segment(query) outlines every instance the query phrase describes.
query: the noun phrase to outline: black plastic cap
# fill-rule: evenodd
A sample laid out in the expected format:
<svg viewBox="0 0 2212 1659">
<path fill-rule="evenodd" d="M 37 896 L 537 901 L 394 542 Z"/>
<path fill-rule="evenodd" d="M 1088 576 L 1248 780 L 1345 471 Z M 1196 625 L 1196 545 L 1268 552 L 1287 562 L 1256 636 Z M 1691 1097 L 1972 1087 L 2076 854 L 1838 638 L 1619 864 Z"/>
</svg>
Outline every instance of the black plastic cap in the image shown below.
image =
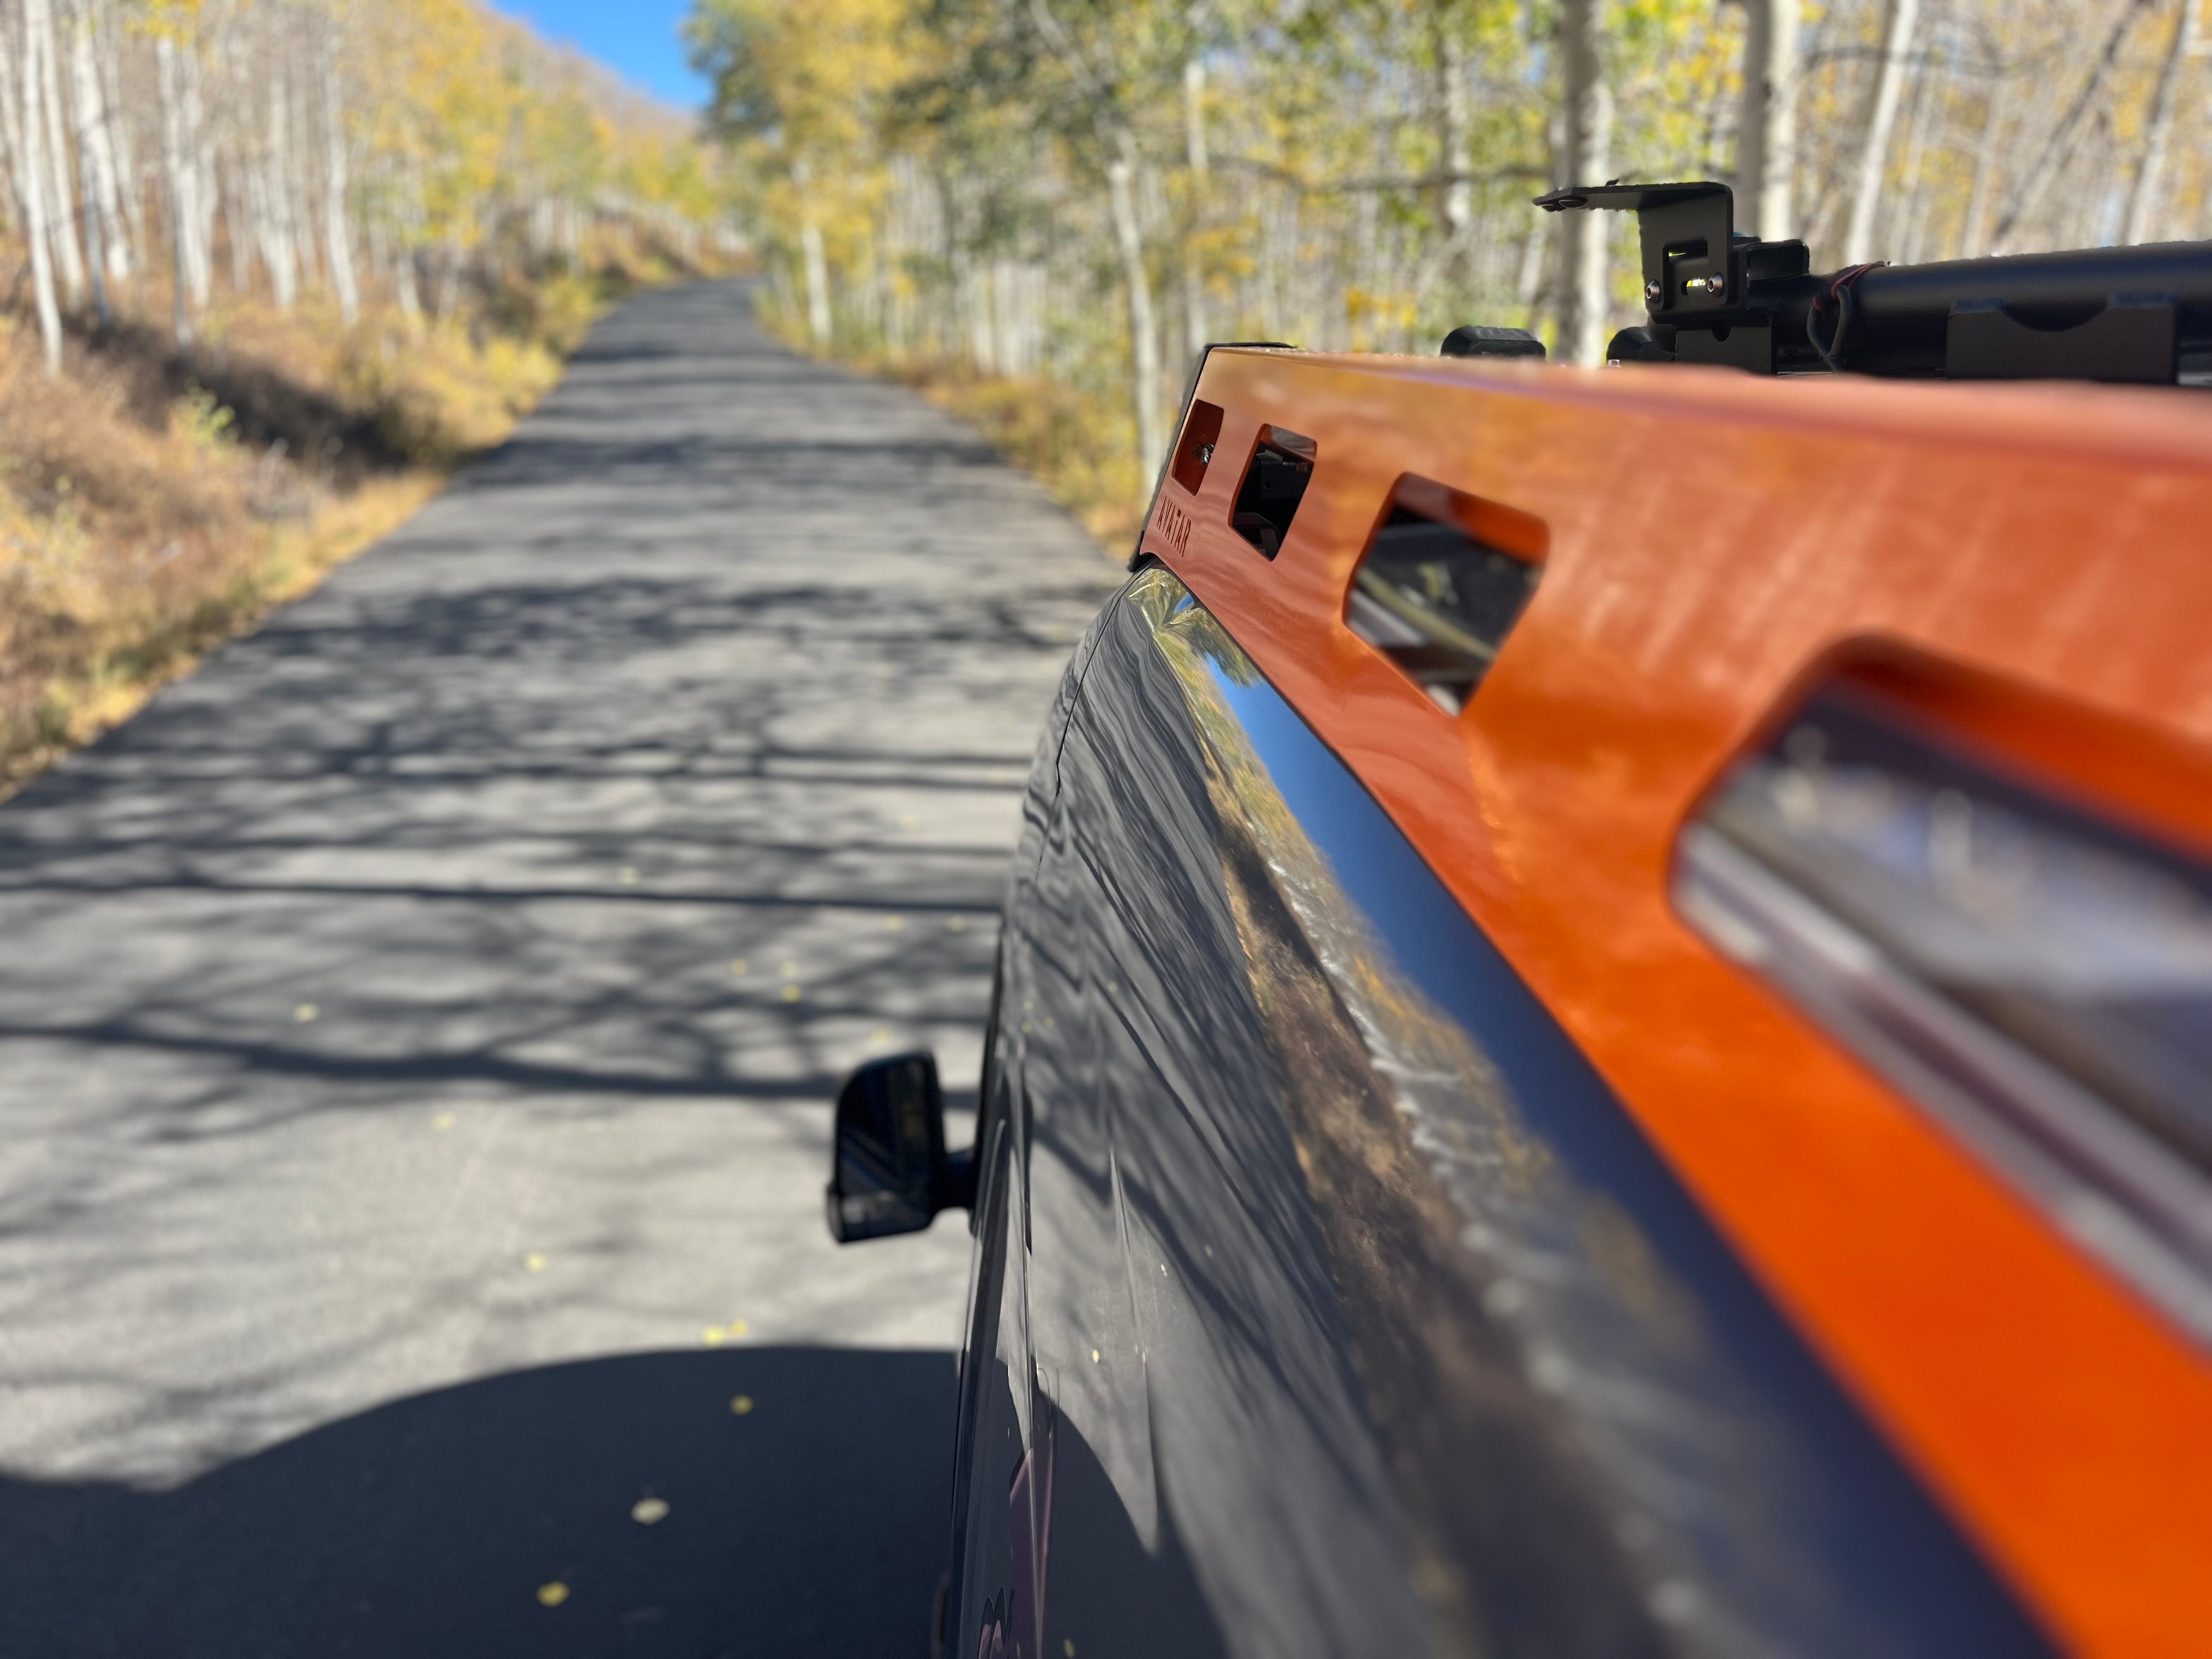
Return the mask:
<svg viewBox="0 0 2212 1659">
<path fill-rule="evenodd" d="M 1547 356 L 1543 343 L 1533 334 L 1522 329 L 1468 324 L 1454 329 L 1443 342 L 1439 355 L 1454 357 L 1501 357 L 1542 359 Z"/>
</svg>

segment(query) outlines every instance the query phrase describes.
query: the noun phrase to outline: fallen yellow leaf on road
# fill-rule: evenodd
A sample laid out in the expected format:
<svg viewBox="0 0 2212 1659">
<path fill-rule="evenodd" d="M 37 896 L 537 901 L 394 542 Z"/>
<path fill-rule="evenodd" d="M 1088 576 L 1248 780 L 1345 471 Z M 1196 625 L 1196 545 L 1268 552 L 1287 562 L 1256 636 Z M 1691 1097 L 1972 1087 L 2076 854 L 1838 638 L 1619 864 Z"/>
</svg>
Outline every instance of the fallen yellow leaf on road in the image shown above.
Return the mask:
<svg viewBox="0 0 2212 1659">
<path fill-rule="evenodd" d="M 732 975 L 743 977 L 749 972 L 749 964 L 746 959 L 740 957 L 732 960 L 729 966 Z"/>
<path fill-rule="evenodd" d="M 453 1113 L 442 1113 L 436 1115 L 432 1121 L 433 1128 L 439 1131 L 448 1130 L 453 1127 L 456 1120 Z"/>
<path fill-rule="evenodd" d="M 781 999 L 787 1002 L 795 1002 L 801 1000 L 802 994 L 801 988 L 795 984 L 787 984 L 782 988 Z"/>
<path fill-rule="evenodd" d="M 532 1252 L 525 1256 L 524 1264 L 526 1271 L 535 1273 L 543 1271 L 547 1267 L 547 1258 L 544 1254 Z"/>
<path fill-rule="evenodd" d="M 537 1598 L 541 1605 L 550 1607 L 559 1607 L 569 1597 L 569 1589 L 564 1583 L 555 1581 L 541 1585 L 537 1591 Z"/>
<path fill-rule="evenodd" d="M 312 1022 L 318 1018 L 319 1012 L 318 1006 L 313 1003 L 302 1003 L 296 1007 L 294 1013 L 295 1023 L 304 1024 Z"/>
<path fill-rule="evenodd" d="M 726 1339 L 724 1331 L 719 1327 L 708 1327 L 703 1331 L 702 1339 L 705 1345 L 711 1346 L 720 1345 Z"/>
<path fill-rule="evenodd" d="M 903 917 L 891 916 L 885 919 L 884 925 L 889 931 L 901 931 L 905 927 L 906 922 Z"/>
<path fill-rule="evenodd" d="M 638 871 L 635 867 L 624 866 L 620 871 L 618 876 L 619 882 L 624 885 L 633 885 L 637 884 L 640 878 Z"/>
<path fill-rule="evenodd" d="M 748 1414 L 753 1410 L 754 1402 L 750 1395 L 740 1395 L 732 1398 L 730 1403 L 730 1407 L 733 1414 L 741 1416 Z"/>
<path fill-rule="evenodd" d="M 638 1501 L 630 1510 L 631 1519 L 642 1525 L 655 1525 L 670 1513 L 670 1506 L 665 1501 L 654 1497 L 647 1497 Z"/>
</svg>

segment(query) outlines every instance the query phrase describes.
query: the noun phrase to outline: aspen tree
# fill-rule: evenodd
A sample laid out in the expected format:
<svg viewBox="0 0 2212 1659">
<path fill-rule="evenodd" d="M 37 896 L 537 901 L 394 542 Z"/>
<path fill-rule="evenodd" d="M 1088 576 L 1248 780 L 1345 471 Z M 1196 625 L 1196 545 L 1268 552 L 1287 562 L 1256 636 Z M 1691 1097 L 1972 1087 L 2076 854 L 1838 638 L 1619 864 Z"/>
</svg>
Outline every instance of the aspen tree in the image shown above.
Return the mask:
<svg viewBox="0 0 2212 1659">
<path fill-rule="evenodd" d="M 94 311 L 106 321 L 118 283 L 145 262 L 167 265 L 177 338 L 186 345 L 216 285 L 216 259 L 227 252 L 223 281 L 242 290 L 263 276 L 280 306 L 325 286 L 349 320 L 362 304 L 355 247 L 362 238 L 386 251 L 401 240 L 448 307 L 468 282 L 506 258 L 517 180 L 537 168 L 544 112 L 565 109 L 562 143 L 581 143 L 592 159 L 564 168 L 553 210 L 573 240 L 586 212 L 672 248 L 690 247 L 724 207 L 697 159 L 704 154 L 672 117 L 650 113 L 471 0 L 0 0 L 8 184 L 19 204 L 17 222 L 38 227 L 27 266 L 46 270 L 50 289 L 88 278 Z M 368 178 L 394 182 L 392 189 L 356 189 L 356 164 L 365 158 Z M 356 100 L 364 106 L 358 133 L 347 118 Z"/>
<path fill-rule="evenodd" d="M 1447 238 L 1455 245 L 1463 243 L 1474 229 L 1473 186 L 1463 173 L 1468 165 L 1471 124 L 1468 55 L 1456 0 L 1431 0 L 1431 22 L 1437 88 L 1438 164 L 1441 216 Z"/>
<path fill-rule="evenodd" d="M 1917 15 L 1918 0 L 1886 0 L 1877 69 L 1870 88 L 1867 113 L 1862 126 L 1851 213 L 1844 239 L 1844 262 L 1856 265 L 1872 258 L 1873 236 L 1883 186 L 1887 157 Z"/>
<path fill-rule="evenodd" d="M 118 88 L 123 85 L 127 47 L 132 43 L 112 0 L 87 0 L 86 12 L 94 33 L 94 70 L 99 82 L 100 103 L 106 119 L 100 129 L 103 144 L 113 159 L 118 209 L 129 252 L 125 276 L 148 264 L 144 192 L 141 149 L 136 143 Z"/>
<path fill-rule="evenodd" d="M 88 222 L 99 242 L 94 259 L 110 282 L 121 282 L 130 277 L 132 264 L 122 198 L 122 188 L 105 92 L 96 64 L 95 17 L 100 0 L 77 0 L 73 9 L 70 37 L 72 100 L 76 120 L 76 139 L 84 176 Z"/>
<path fill-rule="evenodd" d="M 802 7 L 776 0 L 711 0 L 699 7 L 688 27 L 696 60 L 716 82 L 711 118 L 720 131 L 744 148 L 755 164 L 781 175 L 770 190 L 789 213 L 805 289 L 809 334 L 825 344 L 833 332 L 835 298 L 830 283 L 831 244 L 859 246 L 872 217 L 872 203 L 883 185 L 882 169 L 870 164 L 884 98 L 907 67 L 909 17 L 908 0 L 812 0 Z"/>
<path fill-rule="evenodd" d="M 2142 158 L 2136 171 L 2121 235 L 2122 242 L 2138 243 L 2151 240 L 2178 100 L 2181 67 L 2197 50 L 2199 0 L 2176 0 L 2174 27 L 2161 65 L 2148 118 Z"/>
<path fill-rule="evenodd" d="M 198 174 L 186 156 L 186 137 L 176 42 L 166 31 L 156 37 L 155 48 L 160 88 L 162 167 L 167 190 L 168 233 L 172 255 L 173 327 L 179 347 L 189 347 L 192 342 L 191 309 L 198 286 L 193 275 L 197 257 L 194 246 L 200 223 L 197 199 Z"/>
<path fill-rule="evenodd" d="M 1190 210 L 1187 217 L 1182 264 L 1185 350 L 1194 358 L 1203 349 L 1210 338 L 1202 272 L 1199 263 L 1198 236 L 1204 222 L 1209 190 L 1211 167 L 1206 127 L 1206 73 L 1204 58 L 1204 32 L 1210 8 L 1194 3 L 1189 12 L 1191 37 L 1182 73 L 1185 164 Z"/>
<path fill-rule="evenodd" d="M 72 308 L 82 305 L 87 277 L 76 229 L 76 205 L 71 181 L 67 123 L 61 104 L 52 0 L 23 0 L 26 75 L 32 75 L 34 62 L 36 90 L 25 115 L 27 125 L 34 121 L 41 127 L 41 149 L 50 171 L 45 198 L 47 225 L 56 262 Z"/>
<path fill-rule="evenodd" d="M 1158 400 L 1160 370 L 1158 337 L 1134 195 L 1138 161 L 1133 141 L 1125 129 L 1114 136 L 1117 151 L 1107 161 L 1105 169 L 1111 204 L 1116 249 L 1121 260 L 1129 313 L 1132 343 L 1133 398 L 1139 464 L 1147 467 L 1164 452 L 1164 441 Z"/>
<path fill-rule="evenodd" d="M 809 331 L 817 345 L 827 346 L 832 336 L 833 319 L 829 274 L 821 222 L 821 208 L 816 191 L 812 160 L 803 153 L 794 157 L 790 165 L 791 178 L 799 205 L 800 247 L 806 286 Z"/>
<path fill-rule="evenodd" d="M 1634 290 L 1606 254 L 1628 231 L 1620 216 L 1538 216 L 1528 199 L 1542 184 L 1735 174 L 1746 231 L 1807 238 L 1816 269 L 1835 269 L 1850 252 L 1892 259 L 2060 245 L 2195 220 L 2212 210 L 2212 121 L 2177 52 L 2178 0 L 1745 0 L 1724 16 L 1706 0 L 926 0 L 926 13 L 850 0 L 705 0 L 699 15 L 717 27 L 717 118 L 746 171 L 745 207 L 771 264 L 763 307 L 802 339 L 813 331 L 810 295 L 830 296 L 836 348 L 952 357 L 982 372 L 1048 372 L 1084 403 L 1086 439 L 1133 458 L 1164 441 L 1175 349 L 1214 336 L 1288 339 L 1316 349 L 1428 349 L 1457 322 L 1554 323 L 1559 358 L 1590 361 Z M 807 64 L 823 41 L 866 69 L 864 95 Z M 802 135 L 810 188 L 793 188 Z"/>
<path fill-rule="evenodd" d="M 1561 0 L 1559 27 L 1565 144 L 1562 160 L 1565 182 L 1604 183 L 1610 171 L 1614 113 L 1612 91 L 1606 73 L 1599 0 Z M 1602 213 L 1577 211 L 1562 214 L 1564 276 L 1559 343 L 1561 357 L 1574 364 L 1590 365 L 1603 362 L 1608 318 L 1607 220 Z"/>
<path fill-rule="evenodd" d="M 1784 240 L 1795 234 L 1794 211 L 1800 18 L 1798 0 L 1742 0 L 1747 19 L 1735 168 L 1737 224 L 1763 240 Z"/>
<path fill-rule="evenodd" d="M 0 104 L 4 104 L 5 132 L 33 281 L 33 305 L 39 325 L 46 373 L 51 377 L 61 372 L 62 331 L 47 228 L 49 210 L 45 191 L 49 173 L 44 123 L 40 115 L 41 92 L 33 11 L 27 4 L 14 21 L 14 63 L 0 87 Z"/>
</svg>

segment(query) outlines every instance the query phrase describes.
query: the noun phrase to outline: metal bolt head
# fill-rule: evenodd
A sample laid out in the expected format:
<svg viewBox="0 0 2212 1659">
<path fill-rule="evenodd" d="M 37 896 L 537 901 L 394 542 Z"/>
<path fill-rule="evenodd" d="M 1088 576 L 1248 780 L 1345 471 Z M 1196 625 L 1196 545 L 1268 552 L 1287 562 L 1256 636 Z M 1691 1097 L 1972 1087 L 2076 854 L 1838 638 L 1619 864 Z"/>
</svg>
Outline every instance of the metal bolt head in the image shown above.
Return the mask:
<svg viewBox="0 0 2212 1659">
<path fill-rule="evenodd" d="M 1644 288 L 1645 296 L 1648 301 L 1656 303 L 1662 297 L 1662 283 L 1656 280 L 1646 282 Z"/>
</svg>

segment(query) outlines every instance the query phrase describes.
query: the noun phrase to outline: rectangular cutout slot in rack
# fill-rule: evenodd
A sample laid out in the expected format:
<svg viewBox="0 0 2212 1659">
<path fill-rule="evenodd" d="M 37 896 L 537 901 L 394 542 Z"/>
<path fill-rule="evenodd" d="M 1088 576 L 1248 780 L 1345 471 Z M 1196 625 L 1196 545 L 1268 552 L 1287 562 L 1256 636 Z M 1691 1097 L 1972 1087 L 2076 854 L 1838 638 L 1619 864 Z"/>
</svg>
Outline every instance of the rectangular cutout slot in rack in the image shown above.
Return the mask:
<svg viewBox="0 0 2212 1659">
<path fill-rule="evenodd" d="M 1314 440 L 1269 424 L 1261 428 L 1237 495 L 1231 519 L 1232 527 L 1268 559 L 1275 557 L 1289 532 L 1313 471 L 1318 452 Z"/>
<path fill-rule="evenodd" d="M 1545 537 L 1539 522 L 1425 480 L 1403 478 L 1354 575 L 1345 614 L 1348 628 L 1389 658 L 1449 714 L 1463 710 L 1533 594 L 1540 568 L 1532 556 L 1540 551 Z"/>
<path fill-rule="evenodd" d="M 1199 493 L 1213 455 L 1224 419 L 1224 412 L 1218 405 L 1196 399 L 1191 404 L 1174 453 L 1170 473 L 1178 484 L 1194 495 Z"/>
</svg>

